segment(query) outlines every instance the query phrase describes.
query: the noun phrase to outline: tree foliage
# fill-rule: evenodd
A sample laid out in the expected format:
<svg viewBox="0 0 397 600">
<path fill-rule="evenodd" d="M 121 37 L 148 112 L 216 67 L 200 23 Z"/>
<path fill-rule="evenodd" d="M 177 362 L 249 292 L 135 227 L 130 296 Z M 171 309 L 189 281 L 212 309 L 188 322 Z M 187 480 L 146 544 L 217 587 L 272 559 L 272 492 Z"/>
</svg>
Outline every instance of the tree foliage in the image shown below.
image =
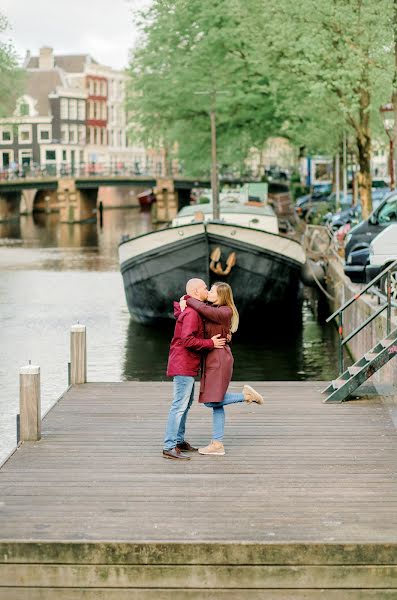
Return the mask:
<svg viewBox="0 0 397 600">
<path fill-rule="evenodd" d="M 234 165 L 241 163 L 250 146 L 262 147 L 269 135 L 284 135 L 298 146 L 306 146 L 309 151 L 334 153 L 339 150 L 344 132 L 355 140 L 360 172 L 359 186 L 365 216 L 371 208 L 370 158 L 372 137 L 382 135 L 378 107 L 392 98 L 392 85 L 395 74 L 395 12 L 397 0 L 309 0 L 294 2 L 287 0 L 154 0 L 151 8 L 141 15 L 141 40 L 131 57 L 130 73 L 132 79 L 130 105 L 140 136 L 152 142 L 178 143 L 179 153 L 188 168 L 203 168 L 209 164 L 210 137 L 208 113 L 211 95 L 196 95 L 201 91 L 216 93 L 219 146 L 219 162 Z"/>
<path fill-rule="evenodd" d="M 151 144 L 165 143 L 171 146 L 177 141 L 179 157 L 189 171 L 198 173 L 208 171 L 210 151 L 210 125 L 209 112 L 215 99 L 216 107 L 219 163 L 231 165 L 241 162 L 245 157 L 250 146 L 265 139 L 276 132 L 279 126 L 268 78 L 263 72 L 257 73 L 246 56 L 245 41 L 240 35 L 239 4 L 226 0 L 155 0 L 150 8 L 143 16 L 141 43 L 132 54 L 130 67 L 131 81 L 129 108 L 140 138 Z"/>
<path fill-rule="evenodd" d="M 0 116 L 9 116 L 14 108 L 16 99 L 22 88 L 22 73 L 18 66 L 17 56 L 14 48 L 12 44 L 8 39 L 4 39 L 9 28 L 7 20 L 4 15 L 0 14 Z"/>
</svg>

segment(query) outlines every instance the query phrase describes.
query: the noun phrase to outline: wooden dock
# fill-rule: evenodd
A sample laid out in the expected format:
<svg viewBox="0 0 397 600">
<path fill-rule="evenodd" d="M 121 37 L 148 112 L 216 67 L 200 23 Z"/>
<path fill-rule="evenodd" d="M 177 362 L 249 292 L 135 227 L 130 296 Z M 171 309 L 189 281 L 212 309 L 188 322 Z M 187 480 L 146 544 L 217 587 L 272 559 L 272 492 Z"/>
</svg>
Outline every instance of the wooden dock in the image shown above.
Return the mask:
<svg viewBox="0 0 397 600">
<path fill-rule="evenodd" d="M 267 400 L 263 406 L 240 404 L 227 407 L 225 457 L 193 456 L 190 462 L 164 460 L 161 455 L 163 433 L 172 393 L 172 383 L 92 383 L 72 386 L 42 421 L 42 441 L 23 443 L 0 469 L 0 600 L 86 599 L 91 600 L 162 600 L 329 599 L 397 598 L 397 435 L 391 405 L 380 397 L 354 401 L 338 405 L 324 405 L 320 392 L 326 382 L 293 382 L 254 383 Z M 210 438 L 212 412 L 196 403 L 191 410 L 186 439 L 196 445 L 206 445 Z M 232 391 L 242 386 L 234 381 Z"/>
</svg>

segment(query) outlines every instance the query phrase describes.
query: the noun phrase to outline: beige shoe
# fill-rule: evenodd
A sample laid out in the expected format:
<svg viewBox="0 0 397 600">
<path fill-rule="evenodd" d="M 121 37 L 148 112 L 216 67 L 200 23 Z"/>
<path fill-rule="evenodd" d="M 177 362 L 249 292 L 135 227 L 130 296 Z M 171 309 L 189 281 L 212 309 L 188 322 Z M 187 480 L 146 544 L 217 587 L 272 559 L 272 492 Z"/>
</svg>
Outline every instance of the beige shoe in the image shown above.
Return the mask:
<svg viewBox="0 0 397 600">
<path fill-rule="evenodd" d="M 259 404 L 263 404 L 264 403 L 264 399 L 263 398 L 255 389 L 248 385 L 244 385 L 243 389 L 243 393 L 245 402 L 250 403 L 254 402 Z"/>
<path fill-rule="evenodd" d="M 224 446 L 222 442 L 216 441 L 213 440 L 208 446 L 203 448 L 199 448 L 198 452 L 203 455 L 225 455 L 225 451 Z"/>
</svg>

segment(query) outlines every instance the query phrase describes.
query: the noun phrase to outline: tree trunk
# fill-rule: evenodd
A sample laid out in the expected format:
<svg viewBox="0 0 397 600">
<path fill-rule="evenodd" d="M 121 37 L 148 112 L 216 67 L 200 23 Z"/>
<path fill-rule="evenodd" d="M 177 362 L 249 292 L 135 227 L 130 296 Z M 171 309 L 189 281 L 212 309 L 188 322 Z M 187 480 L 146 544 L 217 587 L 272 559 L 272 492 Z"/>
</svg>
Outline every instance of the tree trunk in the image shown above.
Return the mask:
<svg viewBox="0 0 397 600">
<path fill-rule="evenodd" d="M 369 86 L 366 68 L 361 82 L 362 86 L 360 91 L 359 104 L 359 122 L 356 129 L 359 170 L 358 177 L 358 185 L 362 211 L 362 215 L 363 219 L 367 219 L 372 211 L 372 190 L 371 167 L 371 145 L 370 122 L 370 99 Z"/>
<path fill-rule="evenodd" d="M 362 215 L 363 219 L 367 219 L 372 211 L 372 190 L 371 165 L 370 163 L 371 159 L 371 140 L 368 134 L 357 140 L 359 168 L 358 177 L 358 185 L 362 211 Z"/>
</svg>

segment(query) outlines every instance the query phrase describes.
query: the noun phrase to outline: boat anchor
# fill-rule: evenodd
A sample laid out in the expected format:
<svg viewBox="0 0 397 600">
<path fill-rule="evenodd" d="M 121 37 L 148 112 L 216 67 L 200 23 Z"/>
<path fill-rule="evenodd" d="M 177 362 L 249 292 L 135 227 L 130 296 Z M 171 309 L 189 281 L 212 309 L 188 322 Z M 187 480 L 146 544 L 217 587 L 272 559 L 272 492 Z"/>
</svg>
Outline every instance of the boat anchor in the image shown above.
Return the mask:
<svg viewBox="0 0 397 600">
<path fill-rule="evenodd" d="M 226 276 L 230 273 L 232 269 L 235 265 L 237 261 L 236 254 L 235 252 L 231 252 L 228 257 L 226 261 L 226 266 L 224 269 L 220 261 L 221 255 L 221 251 L 220 247 L 217 247 L 211 252 L 210 257 L 211 261 L 210 266 L 211 271 L 212 271 L 218 275 Z"/>
</svg>

